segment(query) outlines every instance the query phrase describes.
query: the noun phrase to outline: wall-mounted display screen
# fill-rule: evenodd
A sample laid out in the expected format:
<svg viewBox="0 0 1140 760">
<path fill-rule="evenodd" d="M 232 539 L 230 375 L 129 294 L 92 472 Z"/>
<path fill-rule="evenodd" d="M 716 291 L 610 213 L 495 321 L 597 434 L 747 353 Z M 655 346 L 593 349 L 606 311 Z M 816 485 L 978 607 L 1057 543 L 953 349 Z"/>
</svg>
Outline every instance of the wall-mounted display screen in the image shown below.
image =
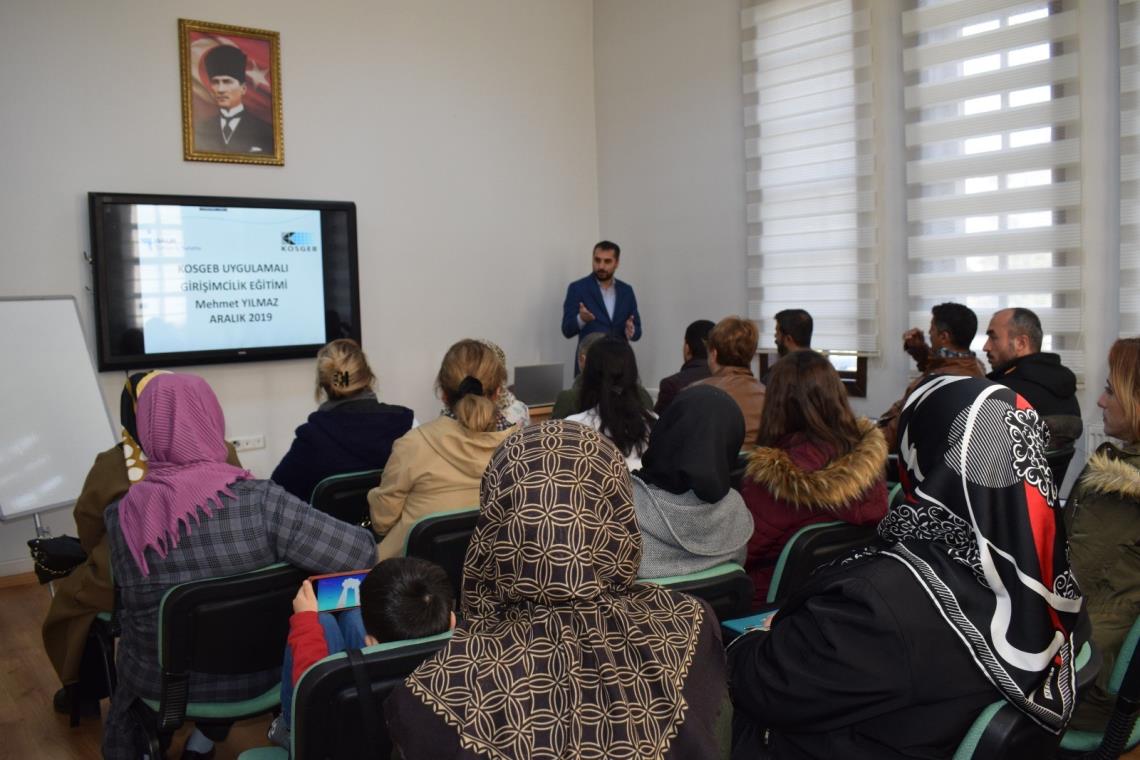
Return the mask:
<svg viewBox="0 0 1140 760">
<path fill-rule="evenodd" d="M 105 370 L 309 357 L 323 344 L 341 336 L 361 340 L 354 203 L 340 202 L 90 193 L 89 202 L 94 263 L 99 370 Z"/>
</svg>

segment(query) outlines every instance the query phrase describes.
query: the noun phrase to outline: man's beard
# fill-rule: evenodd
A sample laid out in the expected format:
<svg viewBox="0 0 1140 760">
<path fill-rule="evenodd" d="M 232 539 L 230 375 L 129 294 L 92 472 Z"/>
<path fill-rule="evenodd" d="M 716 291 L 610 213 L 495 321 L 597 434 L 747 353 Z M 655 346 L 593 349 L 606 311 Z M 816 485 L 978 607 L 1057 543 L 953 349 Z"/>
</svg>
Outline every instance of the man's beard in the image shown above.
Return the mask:
<svg viewBox="0 0 1140 760">
<path fill-rule="evenodd" d="M 787 345 L 783 343 L 779 343 L 777 346 L 778 356 L 781 357 L 785 356 L 789 351 Z"/>
<path fill-rule="evenodd" d="M 601 271 L 603 272 L 596 271 L 595 274 L 596 279 L 603 282 L 612 279 L 614 273 Z"/>
</svg>

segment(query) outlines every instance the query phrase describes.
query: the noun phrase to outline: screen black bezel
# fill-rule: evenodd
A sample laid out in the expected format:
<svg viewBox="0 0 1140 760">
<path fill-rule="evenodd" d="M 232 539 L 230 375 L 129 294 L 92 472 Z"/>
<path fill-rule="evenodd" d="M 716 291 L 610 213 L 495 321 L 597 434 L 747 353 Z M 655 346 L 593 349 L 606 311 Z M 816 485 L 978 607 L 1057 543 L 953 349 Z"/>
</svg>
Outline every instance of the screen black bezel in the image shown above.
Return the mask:
<svg viewBox="0 0 1140 760">
<path fill-rule="evenodd" d="M 151 368 L 312 358 L 323 344 L 316 344 L 126 355 L 113 355 L 109 309 L 110 299 L 106 256 L 101 248 L 103 239 L 103 207 L 111 205 L 137 204 L 150 205 L 219 206 L 258 208 L 314 210 L 322 211 L 322 224 L 325 211 L 343 212 L 347 217 L 347 250 L 352 317 L 349 326 L 350 338 L 362 343 L 356 216 L 356 207 L 354 202 L 213 196 L 88 192 L 88 203 L 94 278 L 94 294 L 98 364 L 98 371 L 127 370 L 144 367 Z M 328 270 L 326 261 L 321 273 L 327 277 Z"/>
</svg>

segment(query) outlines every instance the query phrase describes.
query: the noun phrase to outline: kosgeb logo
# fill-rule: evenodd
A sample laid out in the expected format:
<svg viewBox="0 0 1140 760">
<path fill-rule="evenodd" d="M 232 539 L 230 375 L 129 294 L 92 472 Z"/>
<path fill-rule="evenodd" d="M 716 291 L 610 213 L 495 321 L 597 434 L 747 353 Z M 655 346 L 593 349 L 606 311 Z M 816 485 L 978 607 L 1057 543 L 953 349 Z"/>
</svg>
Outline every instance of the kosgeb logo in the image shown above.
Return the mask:
<svg viewBox="0 0 1140 760">
<path fill-rule="evenodd" d="M 287 252 L 310 251 L 316 251 L 315 237 L 312 233 L 291 231 L 281 233 L 281 250 Z"/>
</svg>

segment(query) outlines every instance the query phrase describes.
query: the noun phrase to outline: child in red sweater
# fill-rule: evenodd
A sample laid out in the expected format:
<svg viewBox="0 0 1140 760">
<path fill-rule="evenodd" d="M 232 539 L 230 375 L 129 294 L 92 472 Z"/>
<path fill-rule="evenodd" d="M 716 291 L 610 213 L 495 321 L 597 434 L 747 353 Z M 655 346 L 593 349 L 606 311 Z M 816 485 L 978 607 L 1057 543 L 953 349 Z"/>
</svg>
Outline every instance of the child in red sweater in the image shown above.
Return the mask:
<svg viewBox="0 0 1140 760">
<path fill-rule="evenodd" d="M 395 557 L 380 562 L 368 573 L 360 587 L 360 607 L 339 614 L 319 613 L 316 596 L 310 581 L 304 581 L 294 600 L 282 683 L 281 714 L 270 727 L 269 738 L 275 743 L 288 748 L 293 690 L 301 676 L 309 667 L 330 654 L 385 642 L 414 639 L 441 633 L 455 626 L 454 594 L 446 572 L 435 563 L 414 557 Z"/>
</svg>

